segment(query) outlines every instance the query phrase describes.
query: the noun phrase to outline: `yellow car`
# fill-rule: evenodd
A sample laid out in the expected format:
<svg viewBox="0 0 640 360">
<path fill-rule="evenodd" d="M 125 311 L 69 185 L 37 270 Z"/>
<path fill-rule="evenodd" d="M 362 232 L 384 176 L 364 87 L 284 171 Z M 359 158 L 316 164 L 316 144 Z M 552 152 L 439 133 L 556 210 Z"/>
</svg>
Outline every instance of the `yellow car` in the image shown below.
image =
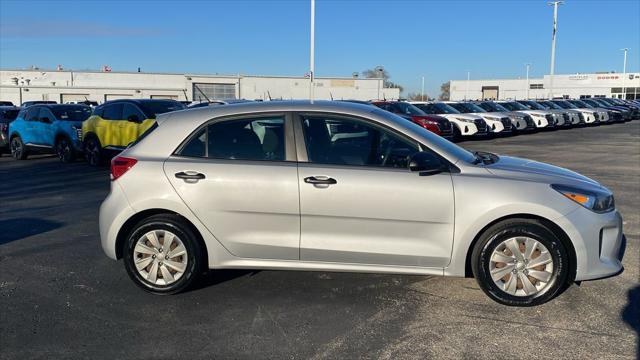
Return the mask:
<svg viewBox="0 0 640 360">
<path fill-rule="evenodd" d="M 92 116 L 83 122 L 82 129 L 85 156 L 89 165 L 96 166 L 102 164 L 108 157 L 110 151 L 120 151 L 136 140 L 155 123 L 156 115 L 186 108 L 182 103 L 172 100 L 144 99 L 126 99 L 109 101 L 95 108 Z"/>
</svg>

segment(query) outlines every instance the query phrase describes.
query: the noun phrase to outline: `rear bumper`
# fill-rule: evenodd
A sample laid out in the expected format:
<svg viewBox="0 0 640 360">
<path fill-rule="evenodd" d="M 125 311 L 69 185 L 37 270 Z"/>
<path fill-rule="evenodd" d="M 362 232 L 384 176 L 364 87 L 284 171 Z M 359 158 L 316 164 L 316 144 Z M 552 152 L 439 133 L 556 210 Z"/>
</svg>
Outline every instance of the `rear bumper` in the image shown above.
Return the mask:
<svg viewBox="0 0 640 360">
<path fill-rule="evenodd" d="M 117 250 L 116 246 L 118 233 L 127 220 L 133 216 L 134 212 L 126 198 L 121 186 L 116 182 L 111 181 L 111 192 L 101 205 L 99 215 L 99 226 L 102 249 L 109 258 L 117 259 Z"/>
</svg>

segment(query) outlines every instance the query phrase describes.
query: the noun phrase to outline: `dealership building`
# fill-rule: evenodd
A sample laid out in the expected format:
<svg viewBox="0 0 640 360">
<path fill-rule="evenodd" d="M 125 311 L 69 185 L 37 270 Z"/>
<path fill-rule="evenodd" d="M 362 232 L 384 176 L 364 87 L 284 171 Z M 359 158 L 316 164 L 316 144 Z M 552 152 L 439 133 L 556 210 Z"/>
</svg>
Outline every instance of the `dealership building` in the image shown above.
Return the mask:
<svg viewBox="0 0 640 360">
<path fill-rule="evenodd" d="M 310 91 L 310 80 L 306 77 L 233 75 L 211 75 L 131 72 L 93 71 L 50 70 L 34 69 L 32 70 L 0 70 L 0 100 L 18 104 L 32 100 L 51 100 L 63 103 L 70 101 L 92 100 L 101 103 L 108 100 L 126 98 L 159 98 L 192 101 L 204 101 L 208 99 L 249 99 L 253 100 L 308 99 Z M 397 99 L 401 95 L 398 88 L 384 88 L 382 79 L 361 78 L 355 77 L 315 77 L 314 99 L 353 99 L 358 100 L 383 99 Z"/>
<path fill-rule="evenodd" d="M 553 75 L 553 97 L 574 98 L 609 97 L 623 98 L 625 93 L 627 99 L 640 99 L 640 73 L 609 73 L 576 74 L 572 75 Z M 541 99 L 550 97 L 551 80 L 548 74 L 541 78 L 513 79 L 461 80 L 450 80 L 450 99 L 456 101 L 464 100 L 495 99 L 499 100 L 518 99 Z"/>
</svg>

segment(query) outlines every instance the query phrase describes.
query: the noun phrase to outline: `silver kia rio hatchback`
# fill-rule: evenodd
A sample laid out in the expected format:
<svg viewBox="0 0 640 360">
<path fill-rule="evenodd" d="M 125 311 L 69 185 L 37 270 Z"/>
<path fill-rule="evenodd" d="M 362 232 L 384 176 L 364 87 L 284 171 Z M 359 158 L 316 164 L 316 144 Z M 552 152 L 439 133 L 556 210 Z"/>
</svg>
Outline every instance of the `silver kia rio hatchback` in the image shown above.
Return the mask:
<svg viewBox="0 0 640 360">
<path fill-rule="evenodd" d="M 277 101 L 198 108 L 159 115 L 155 125 L 111 162 L 111 191 L 99 210 L 102 248 L 111 259 L 123 259 L 128 274 L 139 287 L 157 294 L 172 294 L 188 288 L 205 270 L 235 268 L 358 272 L 458 276 L 474 276 L 487 296 L 505 305 L 527 306 L 540 304 L 559 294 L 572 282 L 606 277 L 622 272 L 621 258 L 624 250 L 621 215 L 616 211 L 612 193 L 595 181 L 571 171 L 535 161 L 466 150 L 398 116 L 372 106 L 342 102 Z"/>
</svg>

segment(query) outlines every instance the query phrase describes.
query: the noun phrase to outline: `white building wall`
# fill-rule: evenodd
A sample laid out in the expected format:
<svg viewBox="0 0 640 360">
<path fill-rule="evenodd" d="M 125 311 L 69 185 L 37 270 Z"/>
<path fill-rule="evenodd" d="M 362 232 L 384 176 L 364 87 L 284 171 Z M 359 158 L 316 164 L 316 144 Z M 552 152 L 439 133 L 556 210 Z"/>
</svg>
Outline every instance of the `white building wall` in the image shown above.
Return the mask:
<svg viewBox="0 0 640 360">
<path fill-rule="evenodd" d="M 542 84 L 544 89 L 530 89 L 527 94 L 527 79 L 521 79 L 469 80 L 468 85 L 466 80 L 451 80 L 450 96 L 451 100 L 458 101 L 466 99 L 472 100 L 483 99 L 483 88 L 490 87 L 498 87 L 498 99 L 503 100 L 509 99 L 544 98 L 549 98 L 550 77 L 546 75 L 542 78 L 529 78 L 529 85 Z M 596 96 L 617 97 L 621 95 L 621 91 L 612 92 L 612 89 L 620 91 L 623 86 L 623 74 L 608 73 L 600 74 L 554 75 L 553 97 L 560 97 L 579 98 L 583 96 Z M 624 84 L 628 95 L 636 93 L 636 98 L 640 98 L 640 73 L 626 73 Z"/>
<path fill-rule="evenodd" d="M 77 71 L 13 70 L 0 70 L 0 100 L 11 101 L 17 104 L 30 100 L 52 100 L 60 102 L 65 100 L 83 98 L 100 102 L 117 97 L 147 98 L 156 97 L 166 97 L 181 100 L 193 100 L 193 83 L 220 84 L 234 84 L 237 98 L 254 99 L 309 99 L 309 79 L 302 77 L 279 77 L 234 75 L 228 76 L 188 74 L 142 73 Z M 380 98 L 397 99 L 400 95 L 398 89 L 381 88 L 382 81 L 377 79 L 332 78 L 316 78 L 315 99 L 350 99 L 367 100 Z"/>
</svg>

